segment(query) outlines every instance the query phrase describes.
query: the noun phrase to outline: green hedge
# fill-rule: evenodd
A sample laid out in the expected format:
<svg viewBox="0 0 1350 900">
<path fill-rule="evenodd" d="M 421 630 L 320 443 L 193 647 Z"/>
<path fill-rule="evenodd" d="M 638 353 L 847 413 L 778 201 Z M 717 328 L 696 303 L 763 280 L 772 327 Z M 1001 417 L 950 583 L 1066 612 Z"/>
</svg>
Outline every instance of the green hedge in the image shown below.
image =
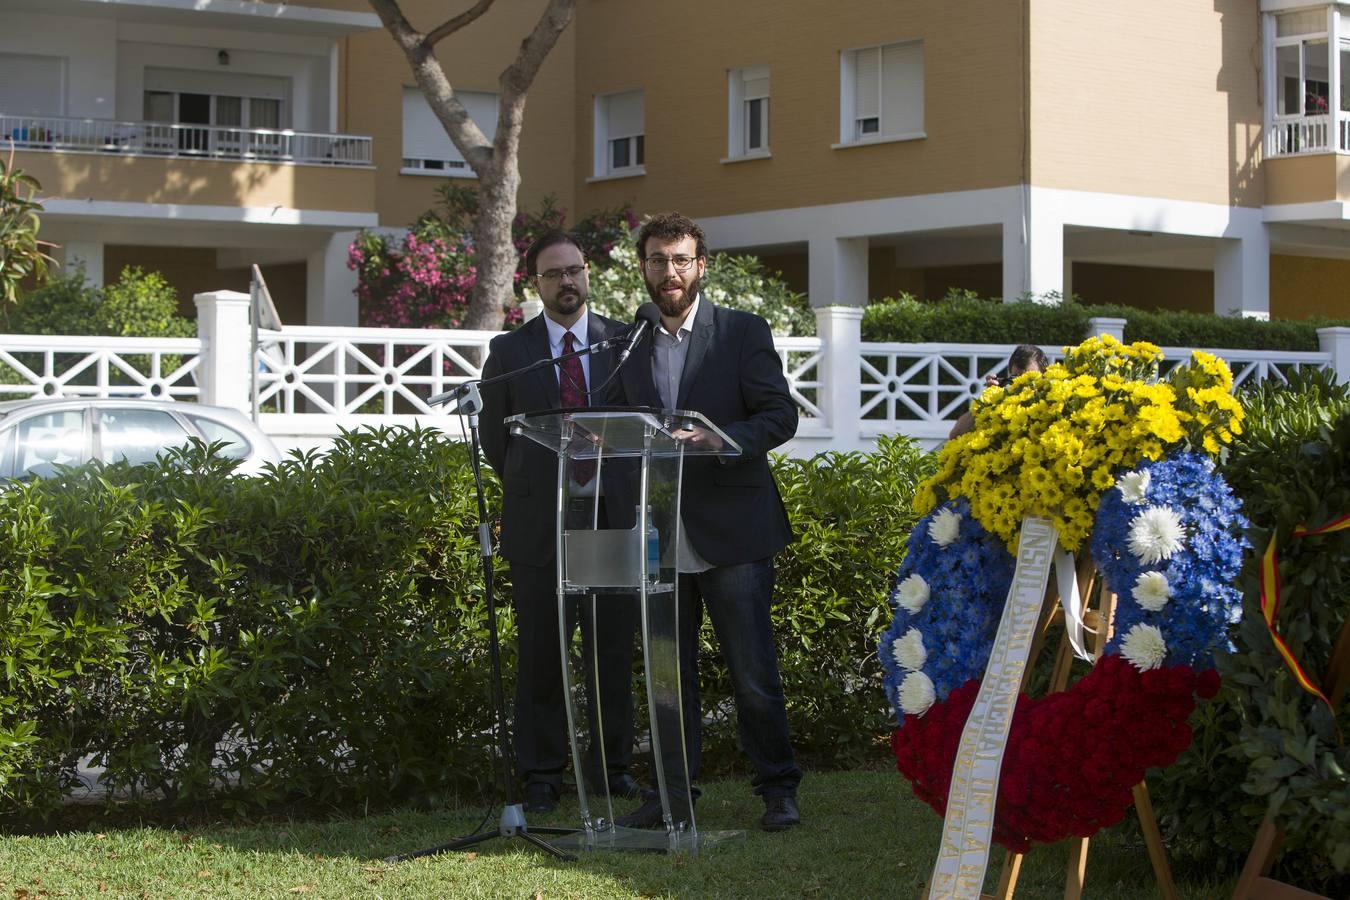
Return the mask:
<svg viewBox="0 0 1350 900">
<path fill-rule="evenodd" d="M 1290 540 L 1291 529 L 1302 523 L 1324 523 L 1350 510 L 1350 389 L 1321 372 L 1295 374 L 1290 389 L 1265 385 L 1243 395 L 1247 416 L 1244 434 L 1236 439 L 1223 472 L 1243 501 L 1252 546 L 1242 576 L 1244 616 L 1233 635 L 1235 651 L 1216 660 L 1224 685 L 1216 701 L 1201 705 L 1192 721 L 1195 742 L 1176 764 L 1151 780 L 1160 821 L 1170 834 L 1172 853 L 1206 871 L 1232 871 L 1242 866 L 1258 824 L 1271 809 L 1287 832 L 1278 872 L 1285 880 L 1330 896 L 1350 896 L 1350 753 L 1336 733 L 1350 734 L 1350 711 L 1343 700 L 1334 719 L 1326 707 L 1296 685 L 1275 649 L 1260 613 L 1258 559 L 1272 535 L 1279 535 L 1282 587 L 1279 630 L 1309 674 L 1319 682 L 1327 667 L 1332 643 L 1350 612 L 1350 533 Z"/>
<path fill-rule="evenodd" d="M 465 449 L 433 432 L 399 430 L 347 433 L 327 456 L 294 457 L 261 479 L 231 479 L 227 464 L 197 448 L 151 466 L 92 465 L 0 492 L 0 696 L 0 817 L 28 819 L 51 813 L 71 786 L 76 760 L 93 752 L 111 788 L 167 799 L 169 809 L 351 809 L 360 804 L 433 802 L 450 794 L 477 794 L 492 777 L 485 611 L 475 533 L 476 510 Z M 905 439 L 883 441 L 876 455 L 841 454 L 775 462 L 800 541 L 780 558 L 776 622 L 796 748 L 808 766 L 839 766 L 879 754 L 886 714 L 873 647 L 887 614 L 888 581 L 912 521 L 908 502 L 931 461 Z M 706 707 L 716 718 L 705 731 L 707 775 L 739 767 L 729 686 L 718 655 L 704 667 Z M 508 608 L 499 616 L 507 674 L 514 672 L 514 629 Z M 488 479 L 494 510 L 499 486 Z"/>
<path fill-rule="evenodd" d="M 1030 343 L 1046 346 L 1075 345 L 1086 337 L 1091 317 L 1125 318 L 1125 341 L 1146 341 L 1162 346 L 1299 351 L 1318 351 L 1317 328 L 1329 325 L 1350 325 L 1350 319 L 1275 320 L 1271 322 L 1190 312 L 1150 311 L 1119 305 L 1083 305 L 1070 301 L 1051 304 L 1013 303 L 985 300 L 967 292 L 955 291 L 937 303 L 922 302 L 907 295 L 869 305 L 864 311 L 862 329 L 864 341 L 891 342 Z"/>
</svg>

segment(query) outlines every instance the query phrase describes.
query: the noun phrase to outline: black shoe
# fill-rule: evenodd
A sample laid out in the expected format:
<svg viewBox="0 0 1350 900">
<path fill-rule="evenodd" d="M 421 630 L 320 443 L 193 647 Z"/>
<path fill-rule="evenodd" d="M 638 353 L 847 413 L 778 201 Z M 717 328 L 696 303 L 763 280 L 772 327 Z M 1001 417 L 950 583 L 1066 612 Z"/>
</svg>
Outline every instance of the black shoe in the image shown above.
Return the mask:
<svg viewBox="0 0 1350 900">
<path fill-rule="evenodd" d="M 664 827 L 664 817 L 659 795 L 656 791 L 643 791 L 643 804 L 631 814 L 616 817 L 615 824 L 621 827 L 651 829 Z M 672 807 L 672 816 L 675 823 L 683 822 L 688 823 L 693 816 L 681 810 L 677 805 Z"/>
<path fill-rule="evenodd" d="M 525 799 L 523 807 L 526 812 L 548 813 L 554 811 L 558 803 L 558 789 L 546 782 L 531 782 L 526 785 L 525 792 Z"/>
<path fill-rule="evenodd" d="M 766 810 L 760 821 L 762 829 L 769 832 L 777 832 L 786 830 L 800 823 L 800 813 L 794 797 L 790 796 L 765 797 Z"/>
<path fill-rule="evenodd" d="M 611 797 L 627 799 L 638 799 L 642 794 L 642 790 L 639 784 L 631 775 L 625 773 L 609 778 L 608 787 Z"/>
</svg>

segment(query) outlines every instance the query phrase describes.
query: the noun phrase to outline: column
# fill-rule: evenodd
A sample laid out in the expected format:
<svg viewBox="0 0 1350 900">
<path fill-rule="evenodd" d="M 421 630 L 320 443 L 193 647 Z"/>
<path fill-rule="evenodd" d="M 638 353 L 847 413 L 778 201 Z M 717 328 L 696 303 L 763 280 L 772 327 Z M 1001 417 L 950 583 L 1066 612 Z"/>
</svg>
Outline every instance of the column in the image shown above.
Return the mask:
<svg viewBox="0 0 1350 900">
<path fill-rule="evenodd" d="M 1214 312 L 1220 315 L 1237 315 L 1265 320 L 1269 319 L 1269 239 L 1264 226 L 1258 226 L 1253 233 L 1239 238 L 1225 238 L 1218 241 L 1215 253 Z"/>
<path fill-rule="evenodd" d="M 816 309 L 817 334 L 822 344 L 822 357 L 819 374 L 823 383 L 820 400 L 832 437 L 832 445 L 843 451 L 861 448 L 861 378 L 859 362 L 861 354 L 861 322 L 864 314 L 861 306 L 845 306 L 833 305 Z"/>
<path fill-rule="evenodd" d="M 249 316 L 250 299 L 248 294 L 231 291 L 216 291 L 193 295 L 197 310 L 198 334 L 202 341 L 202 359 L 198 367 L 201 403 L 234 408 L 248 415 L 251 411 L 250 383 L 251 339 Z"/>
<path fill-rule="evenodd" d="M 1334 326 L 1317 329 L 1320 351 L 1331 355 L 1331 366 L 1339 383 L 1350 384 L 1350 327 Z"/>
<path fill-rule="evenodd" d="M 868 256 L 869 242 L 867 238 L 843 238 L 824 237 L 810 239 L 808 246 L 808 291 L 811 305 L 818 308 L 833 305 L 864 306 L 868 301 Z"/>
<path fill-rule="evenodd" d="M 309 254 L 307 259 L 306 308 L 306 325 L 355 326 L 359 324 L 357 293 L 357 273 L 347 267 L 348 248 L 358 235 L 357 231 L 344 231 L 331 234 L 323 247 Z M 285 322 L 289 325 L 302 323 Z"/>
<path fill-rule="evenodd" d="M 104 286 L 104 244 L 100 242 L 84 241 L 67 241 L 63 243 L 64 249 L 63 271 L 68 274 L 78 265 L 84 265 L 86 284 L 99 289 Z"/>
<path fill-rule="evenodd" d="M 1056 302 L 1064 295 L 1066 282 L 1063 237 L 1064 224 L 1045 201 L 1034 202 L 1034 195 L 1028 188 L 1024 195 L 1023 210 L 1003 224 L 1003 302 L 1014 302 L 1026 299 L 1035 302 Z"/>
</svg>

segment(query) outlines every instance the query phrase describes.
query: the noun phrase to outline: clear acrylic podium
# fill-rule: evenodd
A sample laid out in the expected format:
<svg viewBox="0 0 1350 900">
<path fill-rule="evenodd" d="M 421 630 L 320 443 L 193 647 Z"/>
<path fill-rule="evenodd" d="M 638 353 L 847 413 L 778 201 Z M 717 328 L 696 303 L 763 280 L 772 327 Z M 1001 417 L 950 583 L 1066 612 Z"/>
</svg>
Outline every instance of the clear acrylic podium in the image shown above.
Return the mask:
<svg viewBox="0 0 1350 900">
<path fill-rule="evenodd" d="M 533 440 L 558 454 L 557 570 L 561 655 L 570 742 L 580 806 L 581 831 L 553 842 L 558 846 L 580 850 L 619 849 L 691 852 L 740 832 L 698 832 L 686 756 L 680 685 L 680 626 L 676 587 L 681 558 L 680 492 L 684 458 L 694 456 L 737 456 L 741 448 L 698 413 L 673 410 L 590 407 L 516 415 L 506 420 L 512 434 Z M 596 594 L 620 594 L 639 604 L 654 775 L 664 816 L 664 830 L 618 827 L 606 776 L 589 784 L 590 772 L 608 772 L 602 739 L 603 708 L 589 709 L 590 698 L 601 696 L 597 685 L 585 690 L 585 679 L 597 676 L 597 659 L 583 659 L 583 642 L 573 637 L 567 606 L 576 602 L 581 621 L 596 635 Z M 696 424 L 721 436 L 725 447 L 717 451 L 689 447 L 674 435 Z M 587 489 L 578 489 L 573 477 L 577 461 L 596 467 Z M 607 521 L 601 522 L 596 485 L 603 485 Z M 579 506 L 586 510 L 584 524 L 566 512 Z"/>
</svg>

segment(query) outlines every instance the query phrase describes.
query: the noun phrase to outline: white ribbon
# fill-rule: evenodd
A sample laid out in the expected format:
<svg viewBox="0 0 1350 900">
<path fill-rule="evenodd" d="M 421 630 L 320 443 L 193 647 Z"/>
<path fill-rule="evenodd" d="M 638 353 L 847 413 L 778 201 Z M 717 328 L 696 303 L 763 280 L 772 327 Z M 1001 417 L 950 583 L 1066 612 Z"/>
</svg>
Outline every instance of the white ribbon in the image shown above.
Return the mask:
<svg viewBox="0 0 1350 900">
<path fill-rule="evenodd" d="M 1076 575 L 1076 561 L 1074 555 L 1066 550 L 1062 543 L 1057 542 L 1054 554 L 1054 564 L 1061 603 L 1065 614 L 1065 623 L 1067 635 L 1072 648 L 1077 657 L 1090 662 L 1094 660 L 1093 655 L 1087 650 L 1084 638 L 1084 603 L 1079 593 Z"/>
</svg>

